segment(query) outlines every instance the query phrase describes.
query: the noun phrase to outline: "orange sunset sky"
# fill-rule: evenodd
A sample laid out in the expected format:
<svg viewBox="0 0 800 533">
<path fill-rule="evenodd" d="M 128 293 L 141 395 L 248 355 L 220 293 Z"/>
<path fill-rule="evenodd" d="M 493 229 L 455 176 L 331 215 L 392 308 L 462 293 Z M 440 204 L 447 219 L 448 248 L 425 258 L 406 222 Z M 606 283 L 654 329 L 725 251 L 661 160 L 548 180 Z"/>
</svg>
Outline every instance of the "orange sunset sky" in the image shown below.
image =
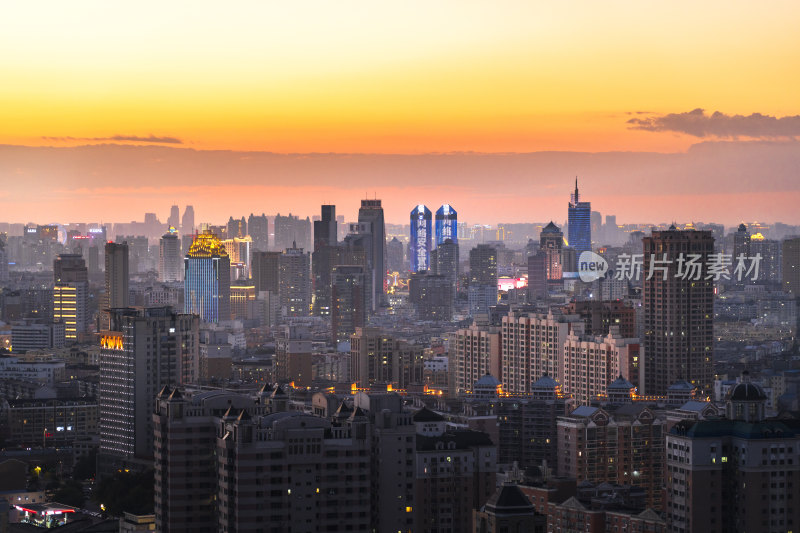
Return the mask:
<svg viewBox="0 0 800 533">
<path fill-rule="evenodd" d="M 730 223 L 757 218 L 797 223 L 800 119 L 800 5 L 796 2 L 467 2 L 131 2 L 12 2 L 0 7 L 0 145 L 0 201 L 7 221 L 132 220 L 154 210 L 165 220 L 169 204 L 194 203 L 200 220 L 217 220 L 251 212 L 315 214 L 321 202 L 336 202 L 349 219 L 366 190 L 386 199 L 388 219 L 402 221 L 416 202 L 454 204 L 465 220 L 485 222 L 562 219 L 572 179 L 579 173 L 595 208 L 625 221 L 680 218 Z M 399 169 L 390 158 L 357 157 L 348 163 L 310 164 L 292 155 L 291 162 L 256 154 L 405 154 Z M 461 152 L 509 155 L 510 159 L 489 159 L 498 166 L 458 158 Z M 511 156 L 546 151 L 563 152 L 558 164 Z M 568 157 L 573 151 L 615 155 L 610 162 Z M 731 143 L 745 145 L 748 161 L 731 163 Z M 481 200 L 481 185 L 497 184 L 496 202 Z M 670 170 L 682 172 L 671 187 L 653 185 L 670 179 Z M 110 144 L 140 147 L 122 154 Z M 654 189 L 663 199 L 645 207 Z M 447 152 L 447 161 L 422 156 Z M 691 188 L 703 181 L 702 199 Z M 258 162 L 243 168 L 242 157 Z M 645 160 L 628 152 L 648 153 Z"/>
</svg>

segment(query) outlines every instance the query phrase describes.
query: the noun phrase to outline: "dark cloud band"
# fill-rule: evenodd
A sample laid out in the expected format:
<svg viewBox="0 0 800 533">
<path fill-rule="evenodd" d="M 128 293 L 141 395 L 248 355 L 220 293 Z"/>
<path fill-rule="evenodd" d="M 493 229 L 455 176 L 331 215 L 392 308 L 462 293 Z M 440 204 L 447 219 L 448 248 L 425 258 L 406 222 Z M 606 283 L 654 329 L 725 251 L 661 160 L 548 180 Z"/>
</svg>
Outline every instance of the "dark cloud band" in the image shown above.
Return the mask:
<svg viewBox="0 0 800 533">
<path fill-rule="evenodd" d="M 69 136 L 65 137 L 43 136 L 41 139 L 51 141 L 108 141 L 131 142 L 136 142 L 160 144 L 183 144 L 182 140 L 175 137 L 163 136 L 159 137 L 151 135 L 145 137 L 132 135 L 118 135 L 120 134 L 107 137 L 73 137 Z"/>
<path fill-rule="evenodd" d="M 777 117 L 755 113 L 747 116 L 741 115 L 728 115 L 717 111 L 709 115 L 699 108 L 689 112 L 669 114 L 644 118 L 632 118 L 627 121 L 631 129 L 658 132 L 676 132 L 683 133 L 697 137 L 709 137 L 732 138 L 742 137 L 763 138 L 792 138 L 800 136 L 800 115 Z"/>
</svg>

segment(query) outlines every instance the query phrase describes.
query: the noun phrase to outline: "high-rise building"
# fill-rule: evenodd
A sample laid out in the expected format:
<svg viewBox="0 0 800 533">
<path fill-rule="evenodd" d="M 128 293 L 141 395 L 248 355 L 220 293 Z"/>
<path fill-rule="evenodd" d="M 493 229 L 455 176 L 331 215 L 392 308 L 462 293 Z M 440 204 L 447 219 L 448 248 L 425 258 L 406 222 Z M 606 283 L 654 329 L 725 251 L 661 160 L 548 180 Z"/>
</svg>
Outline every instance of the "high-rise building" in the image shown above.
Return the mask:
<svg viewBox="0 0 800 533">
<path fill-rule="evenodd" d="M 232 239 L 237 238 L 242 239 L 248 235 L 247 228 L 247 222 L 245 218 L 241 216 L 241 219 L 235 219 L 231 216 L 228 221 L 227 226 L 226 239 Z"/>
<path fill-rule="evenodd" d="M 53 320 L 63 322 L 65 326 L 65 337 L 68 342 L 73 342 L 78 340 L 80 336 L 86 333 L 89 320 L 89 303 L 88 270 L 81 255 L 77 254 L 59 254 L 54 262 L 53 315 Z"/>
<path fill-rule="evenodd" d="M 412 344 L 384 333 L 378 328 L 365 327 L 356 328 L 356 332 L 351 336 L 351 378 L 361 387 L 369 387 L 374 384 L 392 384 L 394 388 L 404 389 L 411 384 L 418 384 L 423 382 L 423 349 L 422 345 Z"/>
<path fill-rule="evenodd" d="M 168 227 L 180 228 L 180 213 L 178 205 L 172 205 L 170 210 L 170 214 L 167 220 Z"/>
<path fill-rule="evenodd" d="M 470 269 L 468 295 L 470 312 L 472 316 L 479 314 L 488 314 L 490 307 L 496 305 L 498 292 L 497 283 L 497 252 L 495 248 L 487 244 L 480 244 L 470 251 L 469 256 Z"/>
<path fill-rule="evenodd" d="M 468 328 L 457 330 L 455 334 L 455 358 L 451 360 L 452 370 L 454 379 L 455 395 L 461 395 L 472 390 L 473 385 L 484 376 L 489 374 L 502 381 L 500 327 L 494 326 L 473 324 Z"/>
<path fill-rule="evenodd" d="M 366 225 L 366 230 L 372 237 L 371 255 L 368 259 L 372 270 L 372 304 L 374 310 L 386 303 L 385 290 L 384 286 L 386 277 L 385 259 L 386 255 L 386 237 L 384 219 L 384 213 L 379 199 L 370 200 L 366 199 L 361 201 L 358 217 L 359 224 Z"/>
<path fill-rule="evenodd" d="M 248 234 L 252 239 L 254 251 L 260 251 L 264 252 L 269 250 L 269 221 L 265 214 L 258 216 L 251 213 L 247 221 Z"/>
<path fill-rule="evenodd" d="M 355 333 L 356 328 L 366 326 L 367 308 L 371 286 L 368 282 L 364 266 L 360 265 L 338 265 L 332 268 L 331 279 L 331 298 L 332 304 L 330 309 L 333 342 L 336 343 L 349 341 L 351 335 Z"/>
<path fill-rule="evenodd" d="M 196 235 L 192 245 L 184 259 L 184 306 L 185 312 L 199 315 L 202 321 L 215 323 L 230 319 L 230 259 L 227 252 L 218 237 L 207 229 L 202 233 Z"/>
<path fill-rule="evenodd" d="M 577 179 L 576 177 L 575 186 L 575 190 L 568 205 L 568 237 L 569 245 L 575 252 L 578 258 L 583 251 L 591 251 L 592 236 L 591 213 L 591 202 L 580 202 Z"/>
<path fill-rule="evenodd" d="M 192 235 L 195 231 L 195 216 L 193 206 L 187 205 L 184 212 L 181 222 L 181 233 L 184 235 Z"/>
<path fill-rule="evenodd" d="M 430 257 L 432 241 L 431 212 L 426 206 L 420 204 L 413 209 L 410 214 L 410 239 L 409 243 L 411 266 L 411 272 L 417 272 L 430 270 Z"/>
<path fill-rule="evenodd" d="M 110 314 L 105 310 L 116 308 L 124 308 L 129 306 L 129 260 L 127 243 L 106 243 L 105 248 L 105 292 L 102 304 L 103 308 L 100 314 L 102 322 L 101 329 L 108 329 L 110 322 Z"/>
<path fill-rule="evenodd" d="M 617 327 L 622 336 L 628 338 L 637 337 L 636 318 L 635 310 L 630 303 L 622 301 L 583 300 L 572 302 L 563 307 L 564 313 L 570 315 L 579 315 L 584 321 L 586 327 L 585 331 L 587 335 L 603 336 L 607 335 L 612 327 Z"/>
<path fill-rule="evenodd" d="M 435 242 L 437 247 L 449 239 L 454 243 L 458 244 L 458 231 L 457 212 L 448 204 L 444 204 L 436 211 L 435 220 Z"/>
<path fill-rule="evenodd" d="M 564 382 L 563 369 L 563 357 L 564 343 L 569 333 L 575 330 L 582 334 L 584 326 L 579 316 L 551 312 L 547 314 L 541 313 L 511 313 L 502 317 L 501 346 L 502 381 L 506 392 L 527 394 L 531 384 L 537 376 L 548 375 L 560 383 Z"/>
<path fill-rule="evenodd" d="M 279 268 L 279 259 L 282 252 L 277 252 L 257 251 L 252 254 L 252 266 L 251 273 L 256 292 L 269 291 L 277 297 L 279 284 L 278 280 Z"/>
<path fill-rule="evenodd" d="M 122 465 L 152 467 L 153 449 L 153 413 L 156 395 L 163 386 L 196 382 L 199 370 L 199 319 L 193 315 L 176 313 L 170 307 L 112 309 L 110 329 L 100 334 L 100 447 L 98 463 L 101 467 L 101 475 L 114 471 Z"/>
<path fill-rule="evenodd" d="M 310 255 L 294 244 L 279 257 L 279 273 L 278 277 L 279 283 L 279 297 L 282 314 L 286 317 L 298 317 L 309 316 L 311 310 Z"/>
<path fill-rule="evenodd" d="M 418 320 L 437 321 L 443 321 L 448 322 L 452 319 L 454 295 L 454 287 L 451 280 L 444 276 L 429 273 L 425 271 L 412 273 L 409 282 L 409 302 L 414 308 Z"/>
<path fill-rule="evenodd" d="M 295 246 L 305 249 L 312 249 L 313 244 L 311 236 L 311 222 L 309 218 L 302 219 L 290 213 L 288 216 L 276 215 L 274 219 L 274 248 L 277 250 L 283 250 Z"/>
<path fill-rule="evenodd" d="M 386 259 L 387 265 L 387 270 L 390 272 L 402 272 L 405 268 L 405 253 L 403 244 L 395 236 L 387 244 L 387 255 Z"/>
<path fill-rule="evenodd" d="M 784 291 L 794 294 L 796 297 L 800 297 L 800 237 L 795 237 L 784 240 L 782 244 L 782 287 Z"/>
<path fill-rule="evenodd" d="M 306 326 L 292 325 L 282 325 L 279 329 L 275 343 L 275 376 L 277 381 L 281 383 L 293 382 L 295 387 L 310 387 L 312 383 L 312 339 L 311 332 Z"/>
<path fill-rule="evenodd" d="M 159 281 L 164 282 L 181 282 L 182 264 L 181 244 L 175 227 L 170 227 L 169 231 L 162 236 L 159 243 Z"/>
<path fill-rule="evenodd" d="M 738 532 L 742 531 L 777 532 L 795 531 L 800 520 L 800 485 L 797 481 L 800 471 L 797 453 L 800 446 L 800 426 L 797 419 L 770 419 L 765 417 L 766 395 L 761 387 L 749 381 L 749 376 L 744 375 L 741 382 L 731 389 L 726 400 L 726 418 L 686 420 L 677 423 L 666 437 L 666 512 L 669 531 L 686 533 L 696 531 Z"/>
<path fill-rule="evenodd" d="M 643 284 L 644 338 L 642 343 L 643 389 L 646 395 L 665 395 L 669 386 L 682 379 L 698 387 L 705 396 L 711 395 L 713 383 L 712 363 L 713 345 L 714 283 L 708 278 L 710 265 L 709 258 L 714 252 L 714 239 L 710 231 L 676 230 L 673 225 L 668 231 L 655 231 L 643 240 L 644 259 L 642 269 Z M 689 258 L 696 258 L 702 267 L 701 275 L 695 276 L 686 265 Z"/>
<path fill-rule="evenodd" d="M 438 245 L 431 253 L 431 268 L 433 273 L 445 277 L 453 289 L 453 297 L 455 298 L 458 289 L 460 269 L 459 256 L 459 245 L 453 241 L 448 239 Z"/>
<path fill-rule="evenodd" d="M 781 282 L 781 242 L 773 239 L 766 239 L 761 233 L 757 233 L 751 236 L 751 240 L 749 246 L 750 257 L 760 257 L 759 271 L 757 281 Z"/>
<path fill-rule="evenodd" d="M 314 252 L 323 246 L 336 246 L 338 242 L 338 235 L 335 205 L 321 205 L 321 219 L 314 222 Z"/>
<path fill-rule="evenodd" d="M 542 231 L 540 235 L 540 249 L 545 255 L 545 266 L 546 270 L 545 274 L 548 285 L 558 287 L 562 282 L 562 275 L 561 254 L 563 246 L 563 234 L 559 228 L 551 221 Z"/>
<path fill-rule="evenodd" d="M 733 236 L 734 240 L 732 257 L 735 262 L 739 256 L 750 257 L 750 247 L 751 235 L 744 224 L 742 222 Z"/>
</svg>

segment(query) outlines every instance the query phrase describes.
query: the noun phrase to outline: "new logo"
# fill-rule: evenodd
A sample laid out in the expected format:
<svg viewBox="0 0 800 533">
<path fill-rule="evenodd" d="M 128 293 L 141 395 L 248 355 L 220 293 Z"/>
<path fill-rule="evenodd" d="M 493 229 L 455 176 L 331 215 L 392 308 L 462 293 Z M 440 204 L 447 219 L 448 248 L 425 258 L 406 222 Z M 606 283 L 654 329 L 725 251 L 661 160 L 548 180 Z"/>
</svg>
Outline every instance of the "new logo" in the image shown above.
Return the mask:
<svg viewBox="0 0 800 533">
<path fill-rule="evenodd" d="M 591 282 L 603 277 L 608 270 L 608 262 L 600 255 L 590 251 L 585 251 L 580 254 L 578 262 L 578 272 L 580 279 L 584 282 Z"/>
</svg>

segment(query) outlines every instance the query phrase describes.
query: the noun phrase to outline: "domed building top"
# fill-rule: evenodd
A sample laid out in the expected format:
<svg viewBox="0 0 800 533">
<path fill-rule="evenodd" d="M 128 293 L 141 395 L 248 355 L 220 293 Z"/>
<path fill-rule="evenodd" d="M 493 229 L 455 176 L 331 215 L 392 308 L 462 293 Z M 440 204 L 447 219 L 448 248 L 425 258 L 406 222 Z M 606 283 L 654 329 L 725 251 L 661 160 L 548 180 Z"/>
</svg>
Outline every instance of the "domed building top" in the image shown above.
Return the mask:
<svg viewBox="0 0 800 533">
<path fill-rule="evenodd" d="M 731 389 L 729 393 L 728 400 L 735 401 L 763 401 L 767 399 L 767 397 L 762 388 L 756 384 L 748 382 L 742 382 Z"/>
<path fill-rule="evenodd" d="M 552 389 L 560 387 L 559 383 L 547 374 L 545 374 L 532 384 L 532 388 L 541 388 Z"/>
<path fill-rule="evenodd" d="M 496 378 L 490 374 L 486 374 L 478 380 L 474 385 L 475 388 L 482 387 L 491 388 L 495 388 L 502 383 Z"/>
<path fill-rule="evenodd" d="M 209 230 L 202 231 L 202 233 L 195 235 L 191 246 L 186 257 L 195 258 L 229 257 L 227 251 L 219 238 L 214 233 Z"/>
<path fill-rule="evenodd" d="M 738 231 L 741 232 L 746 232 L 747 230 L 745 224 L 741 223 L 738 228 Z"/>
<path fill-rule="evenodd" d="M 621 374 L 618 378 L 608 385 L 607 389 L 608 391 L 615 390 L 620 390 L 629 391 L 634 388 L 634 385 L 623 377 Z"/>
</svg>

